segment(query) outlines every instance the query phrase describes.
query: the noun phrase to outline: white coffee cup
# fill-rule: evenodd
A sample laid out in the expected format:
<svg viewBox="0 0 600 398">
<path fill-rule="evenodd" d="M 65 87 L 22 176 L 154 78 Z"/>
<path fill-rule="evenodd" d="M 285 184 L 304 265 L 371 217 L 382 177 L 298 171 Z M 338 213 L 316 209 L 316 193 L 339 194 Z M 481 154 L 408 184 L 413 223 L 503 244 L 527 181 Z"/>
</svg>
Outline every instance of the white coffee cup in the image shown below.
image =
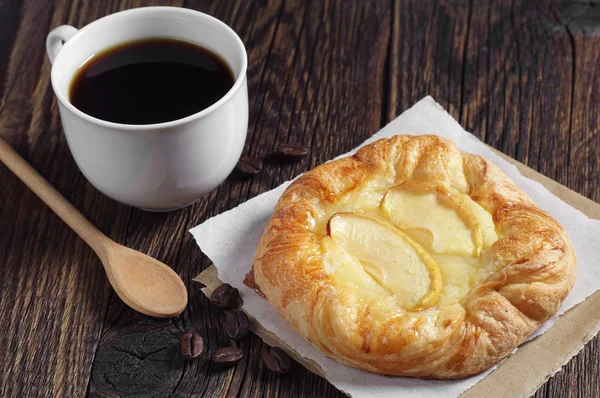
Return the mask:
<svg viewBox="0 0 600 398">
<path fill-rule="evenodd" d="M 88 180 L 101 192 L 122 203 L 150 211 L 170 211 L 187 206 L 214 189 L 230 174 L 240 157 L 245 141 L 248 123 L 247 56 L 243 43 L 236 33 L 222 22 L 208 15 L 188 9 L 171 7 L 147 7 L 118 12 L 100 19 L 79 30 L 67 25 L 56 27 L 47 37 L 47 53 L 52 63 L 51 82 L 56 95 L 64 131 L 72 154 L 78 166 Z M 236 81 L 225 96 L 209 107 L 197 113 L 179 120 L 149 125 L 130 125 L 104 121 L 85 114 L 73 106 L 68 99 L 69 87 L 78 68 L 93 55 L 116 44 L 133 40 L 154 37 L 176 38 L 198 44 L 220 55 L 232 69 Z"/>
</svg>

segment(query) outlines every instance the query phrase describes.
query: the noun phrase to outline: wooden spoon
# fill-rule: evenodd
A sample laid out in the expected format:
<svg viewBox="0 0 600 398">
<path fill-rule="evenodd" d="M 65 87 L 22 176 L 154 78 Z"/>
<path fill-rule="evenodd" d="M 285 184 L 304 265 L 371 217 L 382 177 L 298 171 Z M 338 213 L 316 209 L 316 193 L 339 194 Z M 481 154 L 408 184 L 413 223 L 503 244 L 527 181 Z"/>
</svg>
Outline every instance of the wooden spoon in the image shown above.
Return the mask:
<svg viewBox="0 0 600 398">
<path fill-rule="evenodd" d="M 0 160 L 42 200 L 92 248 L 100 259 L 110 282 L 119 297 L 132 308 L 144 314 L 161 318 L 173 317 L 181 313 L 187 304 L 187 290 L 181 278 L 168 266 L 149 256 L 116 243 L 104 235 L 96 228 L 0 137 Z"/>
</svg>

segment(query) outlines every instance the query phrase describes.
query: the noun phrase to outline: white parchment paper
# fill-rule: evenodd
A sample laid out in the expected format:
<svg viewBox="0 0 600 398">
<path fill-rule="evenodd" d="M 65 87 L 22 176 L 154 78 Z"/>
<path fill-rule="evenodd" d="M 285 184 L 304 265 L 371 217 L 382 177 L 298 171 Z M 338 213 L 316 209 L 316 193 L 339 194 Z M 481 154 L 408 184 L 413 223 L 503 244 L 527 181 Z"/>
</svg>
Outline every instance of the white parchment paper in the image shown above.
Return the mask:
<svg viewBox="0 0 600 398">
<path fill-rule="evenodd" d="M 466 379 L 449 381 L 425 380 L 397 377 L 386 377 L 348 367 L 330 359 L 306 342 L 287 326 L 266 300 L 261 298 L 243 284 L 244 277 L 250 268 L 257 246 L 269 218 L 279 198 L 290 182 L 286 182 L 277 188 L 256 197 L 231 210 L 210 219 L 190 231 L 203 252 L 211 259 L 217 268 L 219 279 L 238 288 L 244 299 L 244 309 L 258 320 L 262 325 L 305 357 L 312 359 L 320 365 L 326 378 L 338 388 L 356 398 L 363 397 L 456 397 L 487 375 L 489 371 Z M 528 194 L 539 207 L 547 211 L 565 227 L 574 244 L 578 258 L 577 282 L 561 308 L 559 314 L 544 324 L 532 338 L 546 331 L 562 313 L 583 300 L 600 288 L 600 269 L 597 265 L 600 254 L 600 221 L 592 220 L 576 209 L 566 204 L 540 184 L 520 175 L 515 166 L 502 159 L 459 125 L 441 106 L 428 96 L 420 101 L 354 150 L 339 157 L 351 155 L 359 148 L 381 138 L 387 138 L 400 134 L 420 135 L 431 133 L 452 139 L 461 150 L 482 156 L 495 164 L 514 180 L 516 184 Z"/>
</svg>

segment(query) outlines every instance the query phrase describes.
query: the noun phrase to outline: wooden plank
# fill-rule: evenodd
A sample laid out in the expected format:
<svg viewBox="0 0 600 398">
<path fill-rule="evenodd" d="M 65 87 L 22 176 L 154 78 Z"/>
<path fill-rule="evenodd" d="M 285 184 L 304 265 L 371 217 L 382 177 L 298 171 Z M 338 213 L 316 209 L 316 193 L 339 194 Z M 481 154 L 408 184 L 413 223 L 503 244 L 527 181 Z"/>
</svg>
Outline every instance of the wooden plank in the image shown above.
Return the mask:
<svg viewBox="0 0 600 398">
<path fill-rule="evenodd" d="M 567 185 L 596 201 L 600 201 L 600 176 L 597 171 L 600 165 L 600 137 L 598 133 L 600 126 L 600 115 L 598 107 L 600 96 L 600 77 L 597 72 L 600 61 L 600 1 L 585 3 L 565 2 L 555 9 L 555 13 L 570 42 L 573 69 L 570 81 L 572 85 L 569 119 L 570 128 L 568 141 L 560 148 L 561 156 L 556 156 L 556 152 L 548 155 L 550 164 L 554 157 L 567 158 L 563 168 L 557 178 L 565 181 Z M 600 335 L 596 335 L 579 354 L 568 363 L 558 375 L 550 379 L 537 394 L 541 397 L 544 392 L 549 396 L 579 396 L 583 397 L 600 396 Z"/>
<path fill-rule="evenodd" d="M 100 335 L 110 289 L 100 264 L 91 250 L 3 166 L 0 176 L 4 186 L 0 196 L 3 228 L 8 228 L 8 239 L 1 239 L 3 267 L 2 293 L 0 299 L 0 322 L 3 332 L 3 349 L 0 354 L 0 396 L 80 396 L 87 388 L 95 348 Z M 26 1 L 21 4 L 20 18 L 5 69 L 5 86 L 0 117 L 0 134 L 54 185 L 101 229 L 116 239 L 124 228 L 128 209 L 97 193 L 85 180 L 73 162 L 62 134 L 55 104 L 49 82 L 50 65 L 45 55 L 45 35 L 51 28 L 61 23 L 75 23 L 73 9 L 77 4 L 64 1 L 48 4 L 35 1 Z M 96 9 L 90 9 L 89 18 L 97 18 Z"/>
<path fill-rule="evenodd" d="M 0 28 L 0 98 L 4 98 L 4 92 L 6 91 L 7 81 L 6 77 L 7 73 L 8 62 L 13 41 L 17 32 L 20 16 L 20 3 L 8 0 L 2 0 L 0 3 L 0 18 L 3 22 Z M 0 113 L 2 112 L 3 102 L 0 102 Z"/>
</svg>

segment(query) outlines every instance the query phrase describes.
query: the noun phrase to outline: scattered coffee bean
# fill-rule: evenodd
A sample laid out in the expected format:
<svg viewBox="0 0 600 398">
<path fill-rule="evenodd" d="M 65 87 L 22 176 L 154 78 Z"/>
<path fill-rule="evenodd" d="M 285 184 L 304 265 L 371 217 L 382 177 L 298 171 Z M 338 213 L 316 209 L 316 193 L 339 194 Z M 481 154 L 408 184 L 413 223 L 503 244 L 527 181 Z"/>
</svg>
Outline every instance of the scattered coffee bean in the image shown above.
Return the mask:
<svg viewBox="0 0 600 398">
<path fill-rule="evenodd" d="M 270 371 L 276 374 L 280 375 L 287 374 L 291 370 L 292 366 L 292 362 L 286 352 L 280 348 L 276 347 L 271 347 L 264 345 L 262 352 L 262 358 L 265 365 Z"/>
<path fill-rule="evenodd" d="M 246 335 L 248 328 L 248 323 L 249 323 L 247 315 L 242 311 L 236 311 L 231 312 L 227 314 L 225 322 L 225 327 L 227 335 L 232 339 L 236 340 Z"/>
<path fill-rule="evenodd" d="M 195 358 L 199 356 L 203 353 L 204 348 L 203 339 L 199 334 L 190 332 L 186 332 L 181 339 L 181 350 L 184 356 L 188 358 Z"/>
<path fill-rule="evenodd" d="M 230 284 L 225 283 L 216 288 L 213 292 L 211 296 L 211 300 L 214 305 L 222 309 L 233 309 L 239 307 L 243 302 L 240 296 L 237 288 L 233 288 Z"/>
<path fill-rule="evenodd" d="M 284 161 L 298 161 L 302 159 L 308 155 L 310 151 L 309 148 L 298 145 L 290 144 L 281 144 L 281 143 L 276 146 L 275 153 L 277 157 Z"/>
<path fill-rule="evenodd" d="M 236 171 L 243 175 L 250 176 L 258 174 L 261 170 L 263 165 L 261 160 L 252 157 L 246 156 L 240 158 L 236 166 Z"/>
<path fill-rule="evenodd" d="M 223 366 L 231 366 L 236 364 L 242 359 L 243 355 L 243 351 L 236 347 L 228 347 L 224 348 L 218 349 L 215 353 L 213 357 L 214 362 Z"/>
</svg>

